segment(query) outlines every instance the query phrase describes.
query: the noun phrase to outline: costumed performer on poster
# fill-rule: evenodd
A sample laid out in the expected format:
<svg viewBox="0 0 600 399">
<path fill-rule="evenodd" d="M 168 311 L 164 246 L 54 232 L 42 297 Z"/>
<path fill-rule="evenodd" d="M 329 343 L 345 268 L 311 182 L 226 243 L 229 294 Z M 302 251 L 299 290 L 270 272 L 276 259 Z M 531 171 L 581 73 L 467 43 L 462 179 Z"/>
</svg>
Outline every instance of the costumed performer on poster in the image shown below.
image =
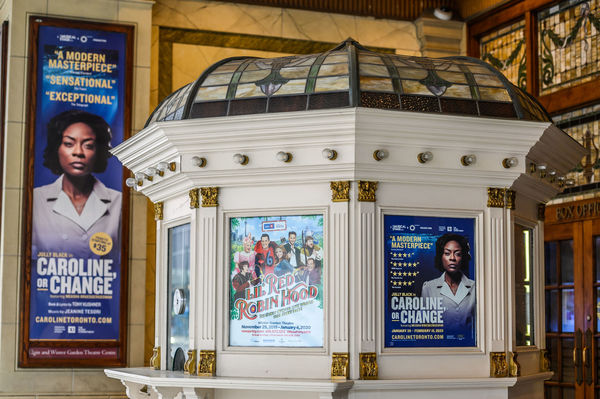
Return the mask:
<svg viewBox="0 0 600 399">
<path fill-rule="evenodd" d="M 255 253 L 253 249 L 254 241 L 250 233 L 243 238 L 243 250 L 234 253 L 234 262 L 236 266 L 232 272 L 232 279 L 241 271 L 240 264 L 243 260 L 247 262 L 253 279 L 257 278 L 256 277 L 255 268 Z"/>
<path fill-rule="evenodd" d="M 43 165 L 59 176 L 53 183 L 35 188 L 33 193 L 32 244 L 32 253 L 35 259 L 38 253 L 48 251 L 68 253 L 72 256 L 82 258 L 94 257 L 88 244 L 90 237 L 96 233 L 104 233 L 110 236 L 113 248 L 119 252 L 120 244 L 122 195 L 118 191 L 108 188 L 91 174 L 105 172 L 110 153 L 112 134 L 108 124 L 101 116 L 78 110 L 69 110 L 54 116 L 47 125 L 47 145 L 44 151 L 44 160 Z"/>
<path fill-rule="evenodd" d="M 266 233 L 262 233 L 260 241 L 256 243 L 254 250 L 256 254 L 255 259 L 255 269 L 256 275 L 262 279 L 267 275 L 274 273 L 275 263 L 275 249 L 278 247 L 276 243 L 270 240 L 270 236 Z"/>
<path fill-rule="evenodd" d="M 294 269 L 288 261 L 287 251 L 285 249 L 284 245 L 281 245 L 276 248 L 275 253 L 275 265 L 274 272 L 276 276 L 280 277 L 288 273 L 293 273 Z"/>
<path fill-rule="evenodd" d="M 252 285 L 256 285 L 257 281 L 253 280 L 249 265 L 247 261 L 241 261 L 239 264 L 240 272 L 236 274 L 232 280 L 232 287 L 236 292 L 234 295 L 234 303 L 239 299 L 246 299 L 245 290 Z"/>
<path fill-rule="evenodd" d="M 435 279 L 424 282 L 422 289 L 422 297 L 441 297 L 445 310 L 443 314 L 444 326 L 447 333 L 458 333 L 471 331 L 474 325 L 476 299 L 475 290 L 475 282 L 467 277 L 464 273 L 468 272 L 469 262 L 471 258 L 468 240 L 463 236 L 455 234 L 443 234 L 436 242 L 435 267 L 442 271 L 442 275 Z"/>
<path fill-rule="evenodd" d="M 317 267 L 321 266 L 321 261 L 323 256 L 322 254 L 322 250 L 319 246 L 314 243 L 314 239 L 312 235 L 313 233 L 309 231 L 304 241 L 304 245 L 301 251 L 302 260 L 304 264 L 307 264 L 307 259 L 311 258 L 315 260 L 315 266 Z"/>
</svg>

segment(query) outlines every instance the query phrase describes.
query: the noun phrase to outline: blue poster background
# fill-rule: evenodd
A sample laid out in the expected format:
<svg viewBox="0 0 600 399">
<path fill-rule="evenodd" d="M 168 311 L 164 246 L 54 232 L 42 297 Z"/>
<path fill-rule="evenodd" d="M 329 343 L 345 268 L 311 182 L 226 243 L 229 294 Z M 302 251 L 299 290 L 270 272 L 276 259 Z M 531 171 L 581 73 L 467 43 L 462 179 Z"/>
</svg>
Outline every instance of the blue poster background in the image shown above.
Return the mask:
<svg viewBox="0 0 600 399">
<path fill-rule="evenodd" d="M 93 226 L 79 237 L 68 237 L 72 241 L 81 240 L 87 250 L 67 244 L 67 232 L 59 225 L 43 225 L 47 237 L 63 237 L 66 244 L 49 247 L 43 238 L 32 243 L 29 338 L 33 340 L 118 340 L 120 319 L 121 249 L 120 231 L 122 179 L 122 167 L 115 157 L 110 157 L 105 172 L 93 174 L 112 193 L 113 201 L 119 207 L 111 208 L 113 233 Z M 88 30 L 40 25 L 38 37 L 36 75 L 37 82 L 34 147 L 34 189 L 54 183 L 59 178 L 43 165 L 43 155 L 47 142 L 47 124 L 55 116 L 65 111 L 75 109 L 98 115 L 109 124 L 112 134 L 111 147 L 116 146 L 124 140 L 124 125 L 126 78 L 126 52 L 127 34 L 101 30 Z M 109 235 L 112 248 L 107 253 L 91 251 L 93 233 Z M 34 194 L 33 225 L 41 223 L 35 216 L 37 212 Z M 38 269 L 38 261 L 43 258 L 42 267 Z M 101 236 L 97 244 L 104 243 Z"/>
<path fill-rule="evenodd" d="M 476 345 L 476 311 L 473 305 L 472 323 L 461 325 L 458 329 L 449 327 L 444 321 L 445 307 L 440 305 L 442 300 L 437 301 L 422 297 L 421 293 L 424 282 L 440 278 L 442 272 L 435 267 L 436 241 L 445 234 L 456 234 L 464 237 L 469 242 L 471 259 L 464 276 L 476 281 L 475 270 L 475 220 L 471 218 L 460 218 L 384 215 L 385 257 L 385 347 L 467 347 Z M 474 286 L 468 295 L 476 295 Z"/>
</svg>

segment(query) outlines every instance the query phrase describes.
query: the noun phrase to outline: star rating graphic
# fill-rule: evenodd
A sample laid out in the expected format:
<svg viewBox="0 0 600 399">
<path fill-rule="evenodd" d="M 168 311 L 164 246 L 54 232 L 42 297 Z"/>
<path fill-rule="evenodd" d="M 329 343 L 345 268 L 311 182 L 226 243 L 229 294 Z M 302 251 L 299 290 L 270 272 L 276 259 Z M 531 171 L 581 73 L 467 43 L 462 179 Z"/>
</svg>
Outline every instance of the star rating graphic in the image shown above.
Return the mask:
<svg viewBox="0 0 600 399">
<path fill-rule="evenodd" d="M 389 252 L 389 256 L 393 258 L 409 258 L 413 256 L 414 254 L 414 252 L 408 253 L 401 253 Z"/>
</svg>

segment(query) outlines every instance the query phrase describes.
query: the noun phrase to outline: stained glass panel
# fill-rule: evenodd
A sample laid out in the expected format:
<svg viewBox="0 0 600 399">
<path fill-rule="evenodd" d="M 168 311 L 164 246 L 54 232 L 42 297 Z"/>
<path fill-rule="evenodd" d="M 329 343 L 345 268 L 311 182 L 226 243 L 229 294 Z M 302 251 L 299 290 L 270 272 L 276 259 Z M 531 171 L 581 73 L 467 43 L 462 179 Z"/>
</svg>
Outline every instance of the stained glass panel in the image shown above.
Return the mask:
<svg viewBox="0 0 600 399">
<path fill-rule="evenodd" d="M 553 122 L 590 151 L 574 169 L 569 172 L 566 176 L 567 179 L 573 179 L 574 185 L 579 185 L 600 182 L 600 104 L 575 110 L 559 115 L 553 117 Z"/>
<path fill-rule="evenodd" d="M 584 1 L 568 0 L 556 5 L 538 12 L 538 43 L 540 55 L 539 73 L 540 79 L 540 94 L 543 95 L 592 80 L 600 73 L 599 59 L 600 36 L 600 0 L 590 0 Z"/>
<path fill-rule="evenodd" d="M 524 31 L 525 23 L 523 20 L 493 32 L 481 38 L 480 45 L 480 49 L 481 59 L 491 64 L 505 76 L 514 84 L 523 89 L 526 89 L 526 57 Z"/>
</svg>

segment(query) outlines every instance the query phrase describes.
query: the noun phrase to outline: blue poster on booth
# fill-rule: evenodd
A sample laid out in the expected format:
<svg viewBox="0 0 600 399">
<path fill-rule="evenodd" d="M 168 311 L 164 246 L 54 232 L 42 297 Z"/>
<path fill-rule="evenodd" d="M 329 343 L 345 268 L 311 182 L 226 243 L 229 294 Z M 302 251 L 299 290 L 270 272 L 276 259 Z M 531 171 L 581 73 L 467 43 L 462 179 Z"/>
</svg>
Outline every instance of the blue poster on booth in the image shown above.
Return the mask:
<svg viewBox="0 0 600 399">
<path fill-rule="evenodd" d="M 476 346 L 475 229 L 475 220 L 471 218 L 461 218 L 384 215 L 385 267 L 385 347 L 465 347 Z"/>
<path fill-rule="evenodd" d="M 35 129 L 31 254 L 31 279 L 29 325 L 29 340 L 118 340 L 120 319 L 121 251 L 122 168 L 116 158 L 110 156 L 109 150 L 124 140 L 127 33 L 99 30 L 89 30 L 41 25 L 37 44 Z"/>
</svg>

